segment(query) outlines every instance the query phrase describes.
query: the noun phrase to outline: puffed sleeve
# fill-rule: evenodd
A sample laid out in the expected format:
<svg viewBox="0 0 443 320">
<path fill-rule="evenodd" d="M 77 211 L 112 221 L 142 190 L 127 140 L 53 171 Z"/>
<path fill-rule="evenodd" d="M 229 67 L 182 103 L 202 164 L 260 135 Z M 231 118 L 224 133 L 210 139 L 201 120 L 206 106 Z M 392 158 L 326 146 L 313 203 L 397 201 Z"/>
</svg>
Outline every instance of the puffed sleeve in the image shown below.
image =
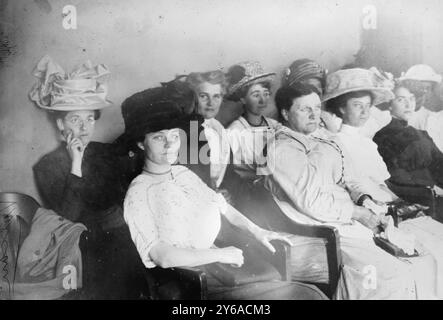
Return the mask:
<svg viewBox="0 0 443 320">
<path fill-rule="evenodd" d="M 159 237 L 154 217 L 149 206 L 146 186 L 140 182 L 131 184 L 124 201 L 124 218 L 129 228 L 132 239 L 137 249 L 144 264 L 148 268 L 152 268 L 156 266 L 150 257 L 150 251 L 155 245 L 159 243 Z"/>
<path fill-rule="evenodd" d="M 272 179 L 282 188 L 297 210 L 320 222 L 350 222 L 353 210 L 353 203 L 346 191 L 337 188 L 337 192 L 340 191 L 340 195 L 334 193 L 329 189 L 323 188 L 322 170 L 310 162 L 302 144 L 289 138 L 276 141 L 272 141 L 268 150 L 268 165 L 272 173 Z"/>
</svg>

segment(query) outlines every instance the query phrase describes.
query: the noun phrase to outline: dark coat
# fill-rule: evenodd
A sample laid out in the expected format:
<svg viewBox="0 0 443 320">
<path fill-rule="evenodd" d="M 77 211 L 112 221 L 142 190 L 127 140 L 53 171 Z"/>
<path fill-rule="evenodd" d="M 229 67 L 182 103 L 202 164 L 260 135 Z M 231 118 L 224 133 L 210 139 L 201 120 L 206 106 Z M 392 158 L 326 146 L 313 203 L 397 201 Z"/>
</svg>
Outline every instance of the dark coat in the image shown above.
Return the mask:
<svg viewBox="0 0 443 320">
<path fill-rule="evenodd" d="M 121 207 L 124 197 L 124 187 L 121 181 L 121 175 L 116 161 L 108 144 L 92 142 L 86 147 L 82 163 L 82 177 L 71 174 L 71 160 L 66 148 L 66 144 L 62 143 L 57 149 L 43 156 L 33 168 L 36 183 L 45 206 L 55 211 L 62 216 L 74 222 L 83 222 L 90 230 L 98 227 L 106 211 L 115 206 Z"/>
<path fill-rule="evenodd" d="M 86 148 L 82 163 L 82 177 L 71 174 L 71 160 L 66 148 L 66 144 L 62 143 L 57 149 L 42 157 L 33 168 L 36 183 L 45 207 L 53 210 L 62 216 L 74 222 L 82 222 L 89 230 L 83 234 L 80 243 L 83 258 L 85 298 L 114 299 L 138 298 L 140 291 L 142 264 L 123 218 L 122 205 L 125 193 L 124 184 L 121 180 L 119 164 L 112 151 L 110 145 L 91 141 Z"/>
<path fill-rule="evenodd" d="M 408 125 L 406 121 L 393 118 L 389 124 L 376 133 L 373 139 L 378 146 L 378 150 L 386 164 L 391 175 L 391 181 L 398 184 L 404 185 L 427 186 L 443 186 L 443 153 L 440 151 L 426 131 L 418 130 Z"/>
</svg>

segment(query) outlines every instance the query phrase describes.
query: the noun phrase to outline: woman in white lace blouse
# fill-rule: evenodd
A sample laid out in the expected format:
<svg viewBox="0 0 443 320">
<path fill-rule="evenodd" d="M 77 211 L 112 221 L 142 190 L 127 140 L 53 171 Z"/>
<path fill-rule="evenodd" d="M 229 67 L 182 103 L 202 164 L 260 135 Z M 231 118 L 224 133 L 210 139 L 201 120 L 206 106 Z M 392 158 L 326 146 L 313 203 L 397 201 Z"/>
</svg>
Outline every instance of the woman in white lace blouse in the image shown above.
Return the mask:
<svg viewBox="0 0 443 320">
<path fill-rule="evenodd" d="M 151 268 L 158 266 L 163 268 L 189 266 L 199 266 L 216 262 L 238 266 L 244 265 L 243 251 L 235 247 L 215 248 L 213 244 L 220 230 L 220 213 L 232 224 L 248 233 L 271 251 L 275 250 L 269 241 L 276 239 L 287 241 L 286 236 L 260 228 L 253 223 L 228 204 L 222 196 L 211 189 L 192 172 L 183 166 L 172 164 L 177 160 L 180 143 L 179 127 L 184 120 L 177 108 L 170 101 L 149 105 L 150 110 L 143 110 L 138 119 L 129 129 L 129 135 L 145 153 L 145 164 L 142 173 L 133 180 L 127 193 L 124 204 L 124 216 L 131 232 L 131 236 L 146 267 Z M 320 299 L 325 296 L 310 287 L 292 283 L 274 280 L 257 283 L 251 283 L 236 287 L 226 288 L 220 283 L 216 284 L 212 281 L 208 281 L 209 297 L 236 299 L 250 299 L 258 297 L 265 299 Z"/>
</svg>

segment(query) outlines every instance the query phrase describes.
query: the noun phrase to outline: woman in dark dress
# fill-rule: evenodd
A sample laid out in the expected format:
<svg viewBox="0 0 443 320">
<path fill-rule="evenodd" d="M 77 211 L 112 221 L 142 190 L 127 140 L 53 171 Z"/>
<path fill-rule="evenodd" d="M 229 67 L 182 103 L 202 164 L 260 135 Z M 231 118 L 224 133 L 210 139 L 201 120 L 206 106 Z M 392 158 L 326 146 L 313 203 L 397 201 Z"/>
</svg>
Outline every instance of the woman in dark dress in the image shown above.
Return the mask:
<svg viewBox="0 0 443 320">
<path fill-rule="evenodd" d="M 41 108 L 49 111 L 61 133 L 63 141 L 58 148 L 42 157 L 33 167 L 36 184 L 46 207 L 52 209 L 62 216 L 72 221 L 83 223 L 89 230 L 82 235 L 80 242 L 83 261 L 83 293 L 80 298 L 95 299 L 132 299 L 140 297 L 143 282 L 140 277 L 143 270 L 141 262 L 130 238 L 129 232 L 122 215 L 122 203 L 125 192 L 117 162 L 113 155 L 110 145 L 91 141 L 96 123 L 100 116 L 100 110 L 111 105 L 105 98 L 106 89 L 103 83 L 99 83 L 97 79 L 105 74 L 109 73 L 104 65 L 93 67 L 85 65 L 70 74 L 70 79 L 66 79 L 63 70 L 48 57 L 44 57 L 38 65 L 35 74 L 40 80 L 32 90 L 31 97 Z"/>
<path fill-rule="evenodd" d="M 402 185 L 410 185 L 430 187 L 439 195 L 443 196 L 443 153 L 440 151 L 426 131 L 418 130 L 408 124 L 414 112 L 416 103 L 414 94 L 401 83 L 394 89 L 395 98 L 391 103 L 390 109 L 392 116 L 392 121 L 375 135 L 373 140 L 378 146 L 378 150 L 388 168 L 392 182 Z"/>
</svg>

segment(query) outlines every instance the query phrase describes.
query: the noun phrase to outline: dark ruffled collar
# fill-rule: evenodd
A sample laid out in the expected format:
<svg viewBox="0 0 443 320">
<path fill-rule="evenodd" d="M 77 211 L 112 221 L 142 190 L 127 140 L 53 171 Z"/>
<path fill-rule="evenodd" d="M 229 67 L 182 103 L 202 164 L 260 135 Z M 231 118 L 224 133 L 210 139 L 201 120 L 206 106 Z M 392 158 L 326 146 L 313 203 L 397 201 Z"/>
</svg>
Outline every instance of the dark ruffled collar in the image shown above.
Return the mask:
<svg viewBox="0 0 443 320">
<path fill-rule="evenodd" d="M 396 118 L 392 118 L 390 125 L 391 126 L 397 128 L 404 128 L 408 126 L 408 122 L 404 120 Z"/>
</svg>

